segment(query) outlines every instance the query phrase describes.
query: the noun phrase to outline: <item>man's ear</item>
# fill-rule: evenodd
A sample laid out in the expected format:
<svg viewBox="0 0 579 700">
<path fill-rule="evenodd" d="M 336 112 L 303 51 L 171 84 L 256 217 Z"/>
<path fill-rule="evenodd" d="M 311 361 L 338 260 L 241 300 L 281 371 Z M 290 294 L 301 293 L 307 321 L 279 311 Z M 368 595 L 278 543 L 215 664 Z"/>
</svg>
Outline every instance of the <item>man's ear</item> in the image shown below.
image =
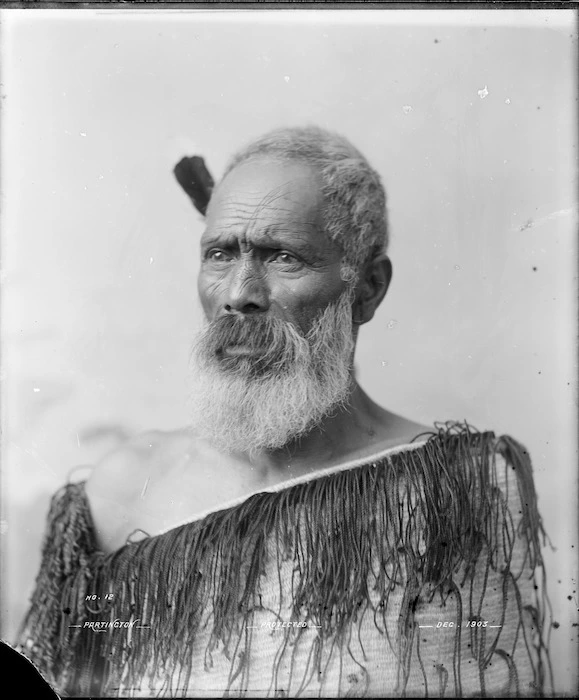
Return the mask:
<svg viewBox="0 0 579 700">
<path fill-rule="evenodd" d="M 392 276 L 392 264 L 387 254 L 383 253 L 371 259 L 363 268 L 357 285 L 355 299 L 353 305 L 353 320 L 355 324 L 361 325 L 371 320 L 377 308 L 384 298 L 390 284 Z"/>
</svg>

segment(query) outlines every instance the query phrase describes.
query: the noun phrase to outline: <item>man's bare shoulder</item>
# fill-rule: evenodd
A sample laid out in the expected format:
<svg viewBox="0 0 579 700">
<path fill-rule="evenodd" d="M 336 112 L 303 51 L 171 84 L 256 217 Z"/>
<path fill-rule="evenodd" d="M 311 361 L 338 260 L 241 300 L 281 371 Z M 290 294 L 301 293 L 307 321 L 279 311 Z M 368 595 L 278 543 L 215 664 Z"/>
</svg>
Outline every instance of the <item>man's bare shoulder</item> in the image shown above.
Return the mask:
<svg viewBox="0 0 579 700">
<path fill-rule="evenodd" d="M 130 499 L 152 473 L 158 469 L 161 463 L 165 462 L 180 449 L 188 453 L 193 444 L 182 431 L 168 431 L 152 430 L 134 436 L 109 452 L 96 464 L 86 484 L 86 490 L 89 495 L 105 495 L 121 500 Z"/>
<path fill-rule="evenodd" d="M 171 525 L 174 518 L 195 509 L 197 500 L 196 495 L 203 492 L 203 488 L 193 488 L 194 484 L 200 487 L 207 473 L 203 468 L 195 469 L 196 465 L 203 464 L 203 448 L 188 430 L 164 431 L 154 430 L 137 435 L 107 454 L 94 468 L 85 486 L 99 543 L 105 551 L 111 551 L 123 545 L 130 534 L 137 529 L 154 534 Z"/>
</svg>

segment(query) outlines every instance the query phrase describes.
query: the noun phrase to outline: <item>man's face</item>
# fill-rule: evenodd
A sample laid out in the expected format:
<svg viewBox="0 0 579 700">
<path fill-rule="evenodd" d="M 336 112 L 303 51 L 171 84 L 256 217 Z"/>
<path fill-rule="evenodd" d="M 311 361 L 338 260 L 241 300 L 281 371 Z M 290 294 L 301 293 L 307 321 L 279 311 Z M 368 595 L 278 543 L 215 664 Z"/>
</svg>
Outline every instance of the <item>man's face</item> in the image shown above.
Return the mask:
<svg viewBox="0 0 579 700">
<path fill-rule="evenodd" d="M 193 426 L 198 433 L 223 450 L 249 453 L 253 450 L 281 448 L 320 425 L 324 418 L 347 400 L 351 389 L 351 370 L 354 347 L 351 288 L 340 278 L 341 252 L 321 233 L 317 179 L 309 168 L 298 164 L 281 164 L 262 159 L 243 164 L 231 172 L 215 192 L 208 213 L 206 231 L 202 239 L 202 264 L 198 287 L 208 323 L 193 345 L 191 376 Z"/>
<path fill-rule="evenodd" d="M 198 281 L 199 294 L 207 320 L 213 321 L 225 315 L 244 316 L 257 315 L 275 318 L 291 323 L 304 334 L 310 330 L 313 320 L 346 290 L 346 283 L 340 278 L 341 252 L 324 234 L 320 217 L 319 185 L 315 172 L 305 164 L 288 162 L 282 163 L 260 158 L 242 164 L 234 169 L 215 190 L 207 213 L 206 228 L 201 241 L 201 269 Z"/>
</svg>

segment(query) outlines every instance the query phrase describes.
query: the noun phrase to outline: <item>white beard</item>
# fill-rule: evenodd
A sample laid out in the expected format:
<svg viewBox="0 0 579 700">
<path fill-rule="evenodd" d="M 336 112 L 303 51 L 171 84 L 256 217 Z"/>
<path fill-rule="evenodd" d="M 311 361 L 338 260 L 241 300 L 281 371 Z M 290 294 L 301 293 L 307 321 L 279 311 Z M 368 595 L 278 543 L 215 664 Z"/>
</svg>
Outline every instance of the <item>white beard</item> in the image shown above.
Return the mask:
<svg viewBox="0 0 579 700">
<path fill-rule="evenodd" d="M 351 391 L 351 371 L 354 348 L 351 295 L 347 290 L 314 321 L 309 332 L 304 337 L 292 324 L 278 320 L 266 322 L 275 326 L 264 333 L 268 339 L 263 341 L 264 352 L 258 359 L 258 367 L 263 360 L 262 369 L 256 369 L 255 362 L 245 357 L 228 366 L 217 357 L 215 335 L 231 339 L 231 334 L 218 333 L 215 329 L 216 324 L 209 324 L 197 339 L 192 352 L 191 375 L 191 400 L 192 428 L 196 434 L 226 452 L 254 453 L 261 449 L 278 449 L 306 434 L 321 423 L 322 419 L 345 403 Z M 251 331 L 245 337 L 254 339 L 260 333 Z"/>
</svg>

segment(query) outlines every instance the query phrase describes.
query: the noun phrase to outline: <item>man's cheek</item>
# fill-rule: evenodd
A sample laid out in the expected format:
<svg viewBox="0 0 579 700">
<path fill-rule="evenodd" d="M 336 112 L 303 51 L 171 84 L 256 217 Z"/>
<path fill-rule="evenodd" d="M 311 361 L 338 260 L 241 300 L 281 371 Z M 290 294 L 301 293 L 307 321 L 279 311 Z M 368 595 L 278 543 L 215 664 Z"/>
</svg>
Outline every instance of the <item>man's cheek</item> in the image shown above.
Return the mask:
<svg viewBox="0 0 579 700">
<path fill-rule="evenodd" d="M 226 286 L 224 281 L 220 279 L 210 280 L 200 279 L 198 287 L 199 296 L 203 309 L 208 320 L 212 320 L 214 316 L 220 309 L 223 305 L 224 294 L 226 293 Z"/>
<path fill-rule="evenodd" d="M 312 302 L 312 303 L 301 308 L 294 314 L 294 322 L 303 335 L 305 335 L 312 331 L 314 327 L 318 325 L 321 314 L 321 312 L 316 302 Z"/>
</svg>

